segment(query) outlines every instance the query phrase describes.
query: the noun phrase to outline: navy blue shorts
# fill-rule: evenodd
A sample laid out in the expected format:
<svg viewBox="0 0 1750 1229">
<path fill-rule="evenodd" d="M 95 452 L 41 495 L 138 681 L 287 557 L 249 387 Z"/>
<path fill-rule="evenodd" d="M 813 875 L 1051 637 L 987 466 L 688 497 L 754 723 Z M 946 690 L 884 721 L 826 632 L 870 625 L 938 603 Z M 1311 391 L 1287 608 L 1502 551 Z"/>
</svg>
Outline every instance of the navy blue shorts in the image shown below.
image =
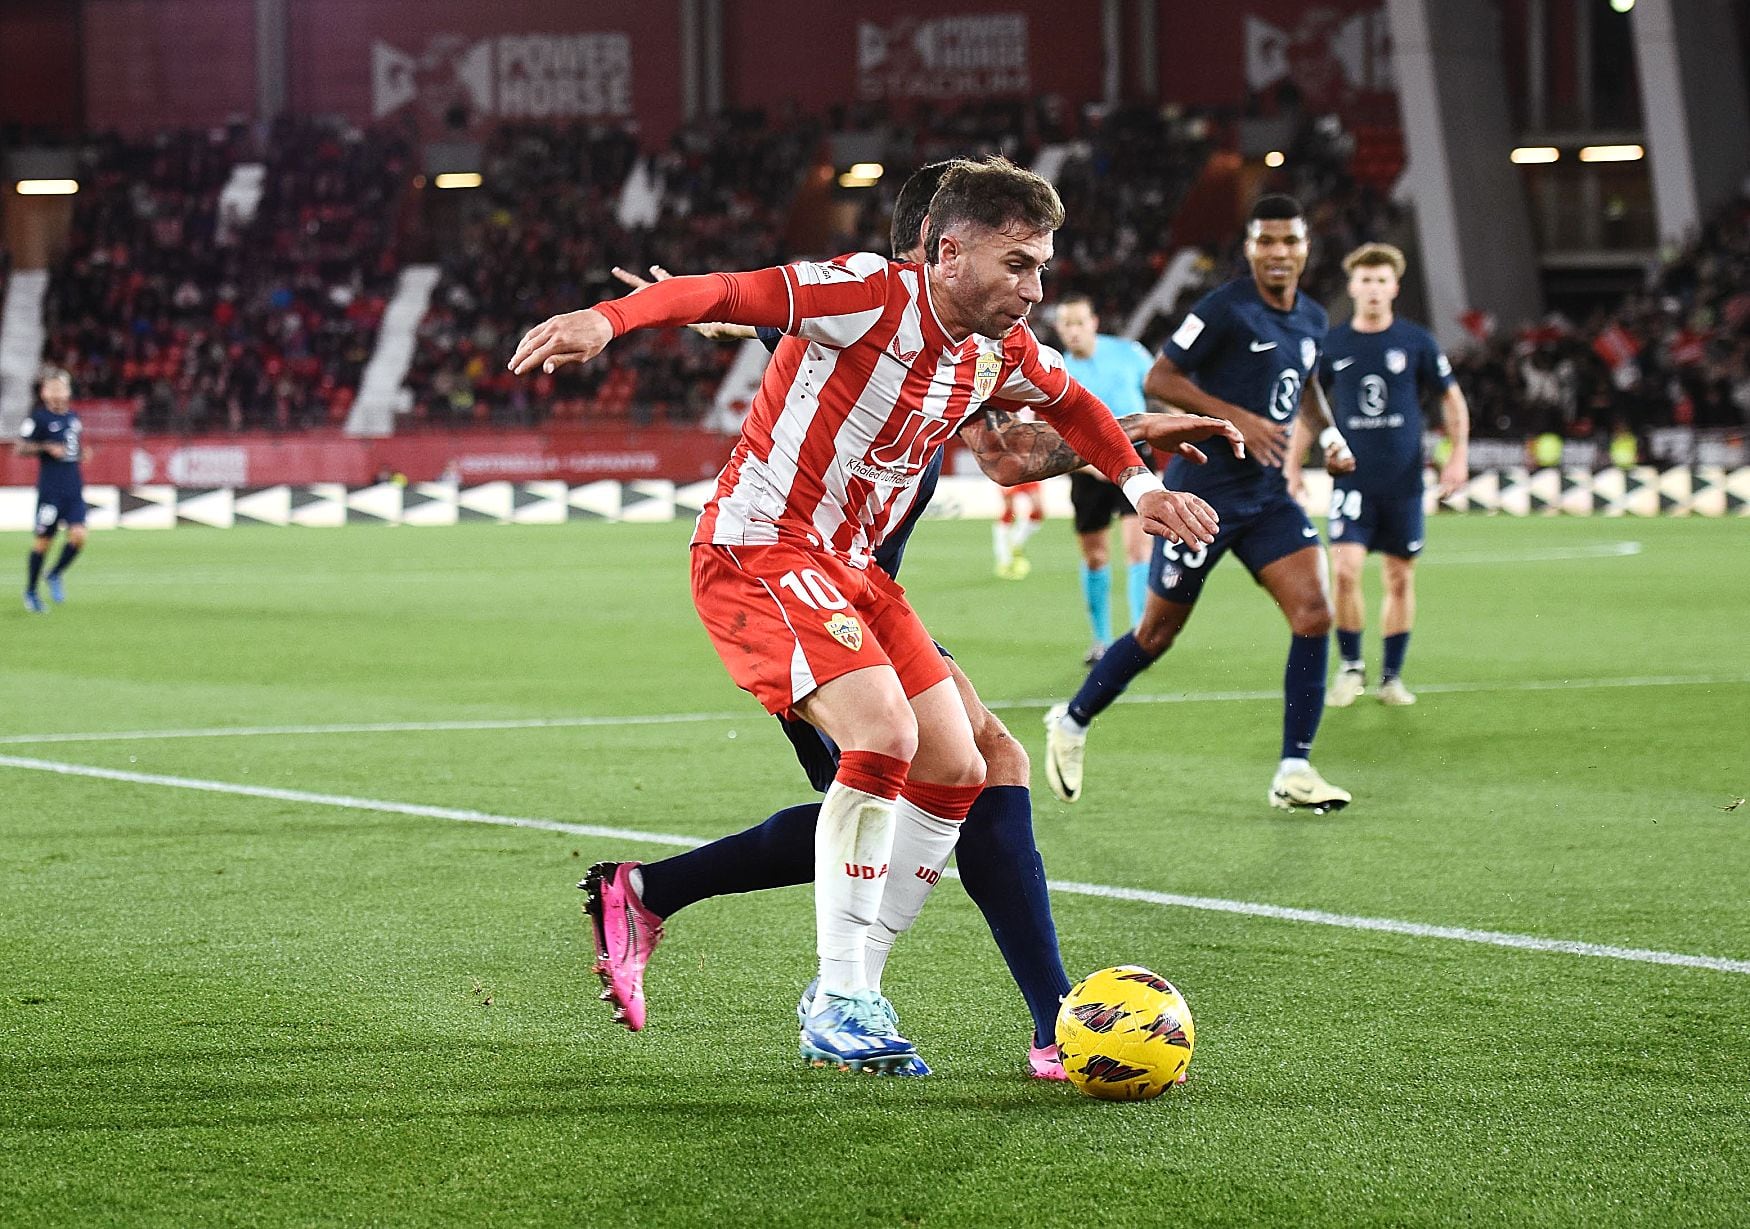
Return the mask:
<svg viewBox="0 0 1750 1229">
<path fill-rule="evenodd" d="M 1403 558 L 1415 558 L 1423 548 L 1425 520 L 1422 495 L 1377 495 L 1335 485 L 1332 492 L 1328 526 L 1329 541 L 1333 544 L 1358 545 L 1368 550 Z"/>
<path fill-rule="evenodd" d="M 1215 510 L 1221 523 L 1215 541 L 1208 547 L 1191 550 L 1155 537 L 1148 580 L 1152 591 L 1167 600 L 1188 605 L 1196 603 L 1208 575 L 1220 558 L 1231 550 L 1255 578 L 1267 565 L 1318 542 L 1318 533 L 1299 504 L 1285 492 L 1267 497 L 1262 501 L 1223 502 L 1219 494 L 1200 493 Z"/>
<path fill-rule="evenodd" d="M 827 735 L 808 722 L 799 718 L 787 719 L 779 717 L 779 722 L 791 744 L 810 784 L 817 791 L 823 793 L 832 785 L 838 767 L 839 749 Z M 937 642 L 937 652 L 950 661 L 954 660 L 950 652 Z"/>
<path fill-rule="evenodd" d="M 40 537 L 50 535 L 60 526 L 83 526 L 86 520 L 87 508 L 81 490 L 59 491 L 39 489 L 35 521 L 35 534 Z"/>
</svg>

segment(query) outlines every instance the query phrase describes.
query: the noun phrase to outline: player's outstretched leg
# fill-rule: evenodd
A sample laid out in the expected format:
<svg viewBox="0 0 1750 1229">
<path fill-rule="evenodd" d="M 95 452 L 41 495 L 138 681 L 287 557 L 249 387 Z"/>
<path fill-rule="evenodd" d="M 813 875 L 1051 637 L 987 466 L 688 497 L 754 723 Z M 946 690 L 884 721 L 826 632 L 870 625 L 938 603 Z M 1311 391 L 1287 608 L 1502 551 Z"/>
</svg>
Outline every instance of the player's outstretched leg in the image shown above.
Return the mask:
<svg viewBox="0 0 1750 1229">
<path fill-rule="evenodd" d="M 637 1030 L 645 1020 L 643 977 L 650 956 L 662 936 L 664 923 L 685 907 L 711 897 L 807 883 L 813 876 L 813 838 L 820 804 L 813 803 L 780 810 L 762 823 L 709 844 L 652 864 L 605 862 L 597 865 L 579 886 L 591 894 L 586 906 L 595 938 L 596 970 L 602 977 L 605 1000 L 614 1004 L 616 1020 Z M 622 910 L 616 922 L 608 924 L 615 908 Z"/>
<path fill-rule="evenodd" d="M 591 923 L 596 949 L 595 970 L 603 983 L 601 998 L 614 1004 L 614 1019 L 634 1032 L 644 1029 L 646 1017 L 642 978 L 650 957 L 663 936 L 662 919 L 643 906 L 636 880 L 639 862 L 603 862 L 593 865 L 579 886 L 587 893 L 585 908 Z"/>
</svg>

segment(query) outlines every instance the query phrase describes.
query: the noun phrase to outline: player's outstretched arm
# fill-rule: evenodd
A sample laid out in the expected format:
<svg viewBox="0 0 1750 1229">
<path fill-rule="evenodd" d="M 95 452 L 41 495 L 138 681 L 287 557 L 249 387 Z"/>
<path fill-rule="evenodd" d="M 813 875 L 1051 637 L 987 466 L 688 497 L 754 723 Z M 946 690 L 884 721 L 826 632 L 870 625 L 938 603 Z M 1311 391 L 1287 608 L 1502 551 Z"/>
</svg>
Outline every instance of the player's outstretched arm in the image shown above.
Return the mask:
<svg viewBox="0 0 1750 1229">
<path fill-rule="evenodd" d="M 1319 381 L 1311 380 L 1303 387 L 1297 420 L 1305 420 L 1310 431 L 1317 431 L 1317 440 L 1324 456 L 1324 469 L 1334 477 L 1354 472 L 1356 464 L 1355 459 L 1335 422 L 1329 403 Z"/>
<path fill-rule="evenodd" d="M 550 373 L 569 363 L 585 362 L 599 354 L 613 338 L 638 328 L 669 327 L 721 320 L 747 325 L 783 327 L 790 322 L 793 309 L 799 314 L 820 314 L 843 309 L 835 299 L 866 295 L 868 289 L 861 283 L 831 289 L 817 286 L 791 291 L 785 270 L 777 267 L 744 273 L 716 273 L 698 276 L 670 277 L 621 300 L 599 303 L 596 307 L 552 317 L 525 334 L 508 365 L 519 376 L 538 367 Z"/>
<path fill-rule="evenodd" d="M 1282 464 L 1288 432 L 1284 427 L 1262 416 L 1207 393 L 1185 374 L 1172 359 L 1162 355 L 1156 359 L 1145 380 L 1144 391 L 1146 395 L 1194 415 L 1223 419 L 1233 424 L 1241 434 L 1247 451 L 1262 464 L 1272 466 Z"/>
<path fill-rule="evenodd" d="M 750 326 L 717 322 L 690 324 L 688 328 L 709 340 L 723 341 L 756 339 L 758 335 L 756 329 Z M 610 271 L 615 278 L 636 292 L 647 288 L 655 283 L 670 279 L 673 275 L 661 266 L 653 265 L 649 267 L 650 280 L 617 266 L 612 267 Z"/>
</svg>

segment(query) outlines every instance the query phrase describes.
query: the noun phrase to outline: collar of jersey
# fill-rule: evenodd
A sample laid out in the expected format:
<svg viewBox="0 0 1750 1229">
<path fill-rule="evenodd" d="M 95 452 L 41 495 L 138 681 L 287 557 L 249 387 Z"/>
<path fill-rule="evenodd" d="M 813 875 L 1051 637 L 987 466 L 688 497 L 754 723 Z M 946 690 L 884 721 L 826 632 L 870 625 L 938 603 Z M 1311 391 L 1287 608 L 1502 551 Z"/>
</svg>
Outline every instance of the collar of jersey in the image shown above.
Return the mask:
<svg viewBox="0 0 1750 1229">
<path fill-rule="evenodd" d="M 927 265 L 920 263 L 918 267 L 927 312 L 920 315 L 920 320 L 927 325 L 926 342 L 947 352 L 954 362 L 959 362 L 978 349 L 979 334 L 971 334 L 957 342 L 951 336 L 936 313 Z"/>
</svg>

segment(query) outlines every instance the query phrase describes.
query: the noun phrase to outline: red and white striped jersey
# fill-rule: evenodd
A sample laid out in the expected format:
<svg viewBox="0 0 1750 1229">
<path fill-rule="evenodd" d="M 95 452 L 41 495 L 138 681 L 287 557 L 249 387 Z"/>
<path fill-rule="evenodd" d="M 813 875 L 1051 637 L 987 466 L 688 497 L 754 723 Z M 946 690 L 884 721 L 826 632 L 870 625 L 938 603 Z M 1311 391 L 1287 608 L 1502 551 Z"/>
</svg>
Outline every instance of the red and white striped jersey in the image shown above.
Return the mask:
<svg viewBox="0 0 1750 1229">
<path fill-rule="evenodd" d="M 689 318 L 685 311 L 663 310 L 685 300 L 691 317 L 780 326 L 786 334 L 769 365 L 732 454 L 695 528 L 693 543 L 736 545 L 798 540 L 834 552 L 858 567 L 906 516 L 929 458 L 970 415 L 991 399 L 1040 407 L 1048 421 L 1058 419 L 1052 408 L 1094 401 L 1067 374 L 1061 356 L 1021 324 L 999 340 L 976 335 L 955 342 L 936 316 L 924 266 L 859 252 L 827 262 L 801 262 L 778 269 L 668 281 L 599 308 L 621 333 L 632 328 Z M 1073 446 L 1112 475 L 1139 462 L 1122 431 L 1103 407 L 1099 414 L 1076 414 L 1078 429 L 1062 430 Z M 724 279 L 707 308 L 704 289 L 686 297 L 676 282 Z"/>
</svg>

